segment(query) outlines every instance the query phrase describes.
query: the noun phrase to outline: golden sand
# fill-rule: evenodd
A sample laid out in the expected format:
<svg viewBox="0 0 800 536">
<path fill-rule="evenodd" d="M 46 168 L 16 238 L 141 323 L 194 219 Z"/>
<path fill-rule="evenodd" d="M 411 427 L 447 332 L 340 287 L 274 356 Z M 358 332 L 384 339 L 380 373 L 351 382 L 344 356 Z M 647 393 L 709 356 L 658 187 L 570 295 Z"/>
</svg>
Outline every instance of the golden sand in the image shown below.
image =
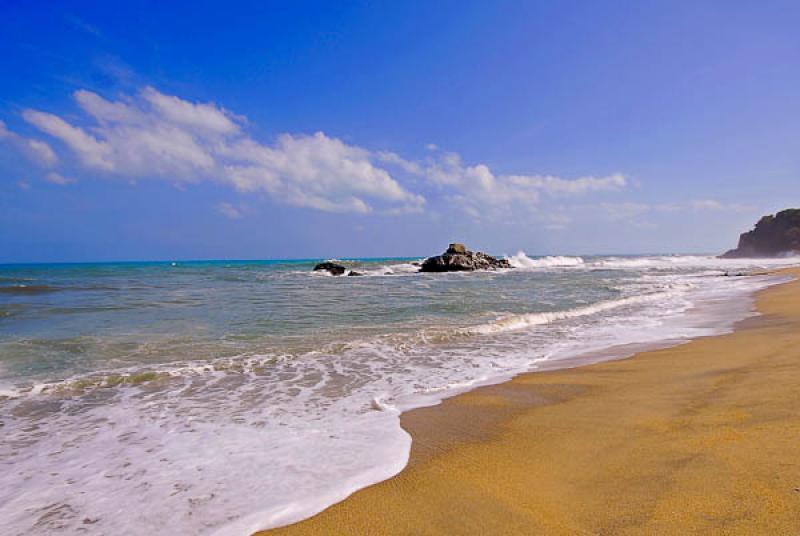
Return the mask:
<svg viewBox="0 0 800 536">
<path fill-rule="evenodd" d="M 631 358 L 566 370 L 526 374 L 501 385 L 485 387 L 447 400 L 439 406 L 411 411 L 402 416 L 402 425 L 414 438 L 409 466 L 394 478 L 362 490 L 311 519 L 261 534 L 278 535 L 363 535 L 542 534 L 546 535 L 613 534 L 683 534 L 800 535 L 800 281 L 762 291 L 756 306 L 765 315 L 745 322 L 732 334 L 701 339 L 673 348 L 641 353 Z"/>
</svg>

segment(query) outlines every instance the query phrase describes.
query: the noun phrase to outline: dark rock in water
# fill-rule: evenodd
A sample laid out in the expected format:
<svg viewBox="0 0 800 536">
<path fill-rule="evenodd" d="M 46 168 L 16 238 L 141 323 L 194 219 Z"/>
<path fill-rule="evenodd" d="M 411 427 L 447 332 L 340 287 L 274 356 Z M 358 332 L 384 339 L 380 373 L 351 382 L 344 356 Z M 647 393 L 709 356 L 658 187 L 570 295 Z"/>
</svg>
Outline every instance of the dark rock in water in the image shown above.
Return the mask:
<svg viewBox="0 0 800 536">
<path fill-rule="evenodd" d="M 346 275 L 351 276 L 364 276 L 364 274 L 360 272 L 355 271 L 351 271 Z"/>
<path fill-rule="evenodd" d="M 788 209 L 773 215 L 765 216 L 755 225 L 754 229 L 741 235 L 736 249 L 727 252 L 720 257 L 725 258 L 774 257 L 800 255 L 800 209 Z"/>
<path fill-rule="evenodd" d="M 462 244 L 455 243 L 449 245 L 448 249 L 441 255 L 427 258 L 422 264 L 420 270 L 422 272 L 443 272 L 460 271 L 491 270 L 511 268 L 510 263 L 505 259 L 499 259 L 482 252 L 474 252 L 470 251 Z"/>
<path fill-rule="evenodd" d="M 331 262 L 328 261 L 317 264 L 313 269 L 313 271 L 328 271 L 331 275 L 338 276 L 342 275 L 346 272 L 346 268 L 344 266 Z"/>
<path fill-rule="evenodd" d="M 467 250 L 464 244 L 458 243 L 450 243 L 446 253 L 453 254 L 458 254 L 465 255 L 467 254 Z"/>
</svg>

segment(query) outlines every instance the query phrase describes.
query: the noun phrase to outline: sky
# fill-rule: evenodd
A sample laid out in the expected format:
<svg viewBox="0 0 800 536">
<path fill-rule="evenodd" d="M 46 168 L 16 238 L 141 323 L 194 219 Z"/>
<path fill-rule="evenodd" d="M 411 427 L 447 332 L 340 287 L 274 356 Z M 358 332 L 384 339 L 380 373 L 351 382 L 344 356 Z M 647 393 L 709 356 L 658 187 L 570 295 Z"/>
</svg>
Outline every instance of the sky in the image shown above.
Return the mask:
<svg viewBox="0 0 800 536">
<path fill-rule="evenodd" d="M 0 0 L 0 262 L 64 262 L 133 260 L 327 258 L 432 255 L 454 240 L 496 254 L 717 253 L 735 246 L 737 237 L 762 215 L 800 204 L 800 3 L 759 1 L 430 2 L 49 2 Z"/>
</svg>

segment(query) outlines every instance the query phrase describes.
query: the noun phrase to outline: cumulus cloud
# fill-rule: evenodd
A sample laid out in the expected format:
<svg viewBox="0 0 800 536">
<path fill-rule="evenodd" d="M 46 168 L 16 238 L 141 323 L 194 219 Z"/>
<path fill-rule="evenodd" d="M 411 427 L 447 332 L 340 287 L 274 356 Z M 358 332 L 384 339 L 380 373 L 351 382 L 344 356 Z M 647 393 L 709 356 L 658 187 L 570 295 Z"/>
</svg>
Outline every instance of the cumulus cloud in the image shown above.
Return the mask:
<svg viewBox="0 0 800 536">
<path fill-rule="evenodd" d="M 80 164 L 100 177 L 118 177 L 133 181 L 144 179 L 162 179 L 182 188 L 189 183 L 212 181 L 226 184 L 240 192 L 262 194 L 284 204 L 332 212 L 368 213 L 375 211 L 390 214 L 422 211 L 427 199 L 413 189 L 429 191 L 476 218 L 491 212 L 516 208 L 533 211 L 543 196 L 557 198 L 623 190 L 629 184 L 624 175 L 588 176 L 571 179 L 548 175 L 526 174 L 497 174 L 486 163 L 466 164 L 457 153 L 441 151 L 435 144 L 427 144 L 425 156 L 419 160 L 408 159 L 391 151 L 371 151 L 320 132 L 308 135 L 280 134 L 271 144 L 254 139 L 247 131 L 247 119 L 216 104 L 192 102 L 147 86 L 136 93 L 111 100 L 88 90 L 74 91 L 73 99 L 85 116 L 77 121 L 39 110 L 25 109 L 21 116 L 31 125 L 60 142 Z M 37 153 L 40 161 L 58 162 L 55 154 L 45 142 L 27 139 L 29 150 Z M 14 135 L 1 128 L 0 138 Z"/>
<path fill-rule="evenodd" d="M 24 119 L 44 132 L 58 139 L 67 145 L 87 166 L 106 171 L 113 170 L 114 165 L 111 159 L 111 147 L 106 143 L 101 142 L 80 128 L 73 126 L 55 115 L 33 110 L 26 110 L 22 113 Z"/>
<path fill-rule="evenodd" d="M 229 112 L 212 104 L 195 104 L 173 96 L 164 95 L 151 87 L 146 87 L 141 94 L 144 99 L 151 104 L 158 113 L 169 121 L 175 124 L 219 134 L 227 134 L 238 132 L 239 126 L 234 120 L 242 120 L 243 118 L 235 116 Z"/>
<path fill-rule="evenodd" d="M 23 151 L 28 155 L 29 159 L 46 167 L 50 167 L 55 166 L 58 162 L 58 157 L 49 145 L 45 142 L 34 139 L 22 139 Z"/>
<path fill-rule="evenodd" d="M 170 177 L 176 180 L 194 180 L 201 171 L 210 172 L 216 163 L 208 148 L 202 145 L 203 140 L 191 132 L 162 120 L 156 115 L 120 102 L 110 102 L 90 92 L 78 91 L 75 97 L 82 109 L 97 121 L 91 132 L 68 123 L 56 115 L 32 110 L 25 110 L 22 115 L 24 119 L 44 132 L 60 140 L 70 149 L 86 167 L 99 171 L 135 178 L 151 176 Z"/>
<path fill-rule="evenodd" d="M 387 151 L 376 152 L 377 159 L 384 163 L 396 165 L 408 173 L 416 175 L 421 173 L 422 169 L 418 163 L 406 160 L 399 155 L 395 153 Z"/>
<path fill-rule="evenodd" d="M 0 140 L 9 142 L 27 158 L 35 164 L 45 167 L 52 167 L 58 163 L 58 158 L 56 154 L 46 142 L 39 140 L 24 137 L 8 130 L 4 122 L 0 120 Z"/>
<path fill-rule="evenodd" d="M 75 125 L 56 115 L 36 110 L 25 110 L 22 115 L 26 121 L 64 144 L 85 167 L 109 175 L 132 179 L 157 178 L 176 183 L 212 180 L 226 183 L 242 192 L 263 192 L 284 203 L 333 212 L 371 212 L 376 204 L 386 210 L 420 210 L 425 202 L 424 198 L 407 190 L 387 171 L 375 164 L 381 159 L 365 149 L 347 144 L 320 132 L 307 136 L 280 135 L 275 144 L 263 144 L 243 132 L 245 119 L 211 103 L 193 103 L 177 97 L 163 94 L 151 87 L 146 87 L 137 94 L 112 101 L 87 90 L 76 91 L 73 97 L 88 118 L 87 125 Z"/>
<path fill-rule="evenodd" d="M 369 198 L 383 201 L 396 208 L 421 209 L 425 199 L 408 191 L 387 171 L 373 164 L 370 152 L 362 148 L 346 144 L 321 132 L 308 136 L 281 135 L 274 146 L 266 146 L 249 139 L 244 139 L 223 148 L 224 156 L 235 163 L 225 166 L 225 175 L 239 191 L 264 191 L 290 204 L 310 207 L 333 212 L 368 212 L 372 209 L 364 200 Z"/>
<path fill-rule="evenodd" d="M 486 208 L 510 209 L 514 206 L 521 206 L 529 209 L 537 205 L 543 195 L 554 197 L 579 196 L 594 192 L 621 190 L 627 186 L 627 180 L 623 175 L 617 174 L 601 177 L 589 176 L 569 179 L 548 175 L 496 174 L 485 164 L 468 165 L 464 163 L 460 155 L 452 152 L 440 152 L 437 147 L 433 146 L 428 150 L 436 152 L 423 163 L 405 162 L 395 155 L 385 160 L 402 166 L 406 170 L 426 178 L 430 183 L 443 190 L 451 201 L 459 205 L 466 213 L 476 217 Z"/>
</svg>

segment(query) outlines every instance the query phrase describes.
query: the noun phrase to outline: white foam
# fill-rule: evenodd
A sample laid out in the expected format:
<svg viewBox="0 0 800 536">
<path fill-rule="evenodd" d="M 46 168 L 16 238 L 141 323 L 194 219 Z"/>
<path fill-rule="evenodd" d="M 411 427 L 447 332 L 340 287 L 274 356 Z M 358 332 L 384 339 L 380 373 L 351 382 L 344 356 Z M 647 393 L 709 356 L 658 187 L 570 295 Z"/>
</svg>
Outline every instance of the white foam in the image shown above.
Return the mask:
<svg viewBox="0 0 800 536">
<path fill-rule="evenodd" d="M 420 268 L 419 263 L 415 264 L 410 262 L 400 262 L 381 265 L 380 267 L 360 270 L 356 268 L 358 272 L 365 276 L 388 276 L 409 275 L 419 273 Z"/>
<path fill-rule="evenodd" d="M 607 301 L 584 307 L 569 310 L 523 314 L 509 314 L 489 323 L 464 329 L 464 333 L 477 334 L 494 334 L 548 324 L 562 320 L 571 319 L 595 314 L 630 305 L 667 298 L 666 293 L 659 293 L 640 296 L 634 296 Z"/>
<path fill-rule="evenodd" d="M 735 270 L 763 269 L 795 265 L 800 262 L 800 258 L 738 259 L 723 259 L 711 256 L 673 255 L 662 255 L 658 256 L 629 258 L 623 257 L 610 257 L 593 260 L 588 264 L 592 267 L 611 269 L 653 269 L 657 270 L 686 269 L 699 269 L 706 268 L 718 271 Z"/>
<path fill-rule="evenodd" d="M 740 298 L 776 279 L 699 277 L 694 274 L 640 276 L 626 287 L 631 295 L 566 310 L 503 315 L 492 322 L 452 329 L 448 326 L 406 335 L 389 335 L 348 342 L 337 352 L 320 350 L 288 359 L 272 355 L 244 356 L 215 361 L 158 366 L 159 379 L 140 386 L 114 386 L 102 381 L 82 392 L 69 390 L 84 378 L 63 382 L 65 391 L 40 383 L 19 391 L 21 396 L 3 402 L 0 459 L 14 470 L 0 472 L 0 534 L 107 533 L 244 534 L 297 521 L 314 514 L 356 490 L 396 474 L 407 462 L 411 439 L 399 426 L 399 410 L 433 404 L 453 394 L 575 355 L 625 345 L 691 338 L 725 331 L 748 311 Z M 700 258 L 684 262 L 705 263 L 714 270 L 721 266 Z M 564 270 L 583 269 L 578 261 L 563 266 Z M 50 406 L 61 408 L 44 418 L 41 411 Z M 650 259 L 651 266 L 661 266 L 673 260 Z M 700 310 L 693 318 L 680 314 Z"/>
<path fill-rule="evenodd" d="M 345 267 L 345 272 L 342 276 L 347 276 L 356 271 L 360 276 L 369 277 L 402 276 L 419 274 L 421 261 L 425 259 L 421 259 L 413 262 L 391 262 L 374 267 L 374 265 L 361 263 L 356 261 L 347 261 L 333 260 L 328 262 L 334 262 L 341 264 Z M 327 277 L 343 277 L 341 276 L 334 276 L 330 272 L 323 270 L 298 270 L 293 273 L 307 275 Z"/>
<path fill-rule="evenodd" d="M 12 398 L 16 398 L 22 395 L 19 390 L 11 386 L 6 386 L 0 385 L 0 397 Z"/>
<path fill-rule="evenodd" d="M 113 404 L 82 412 L 79 419 L 59 418 L 60 432 L 29 445 L 24 453 L 8 454 L 5 445 L 0 452 L 15 468 L 0 475 L 0 534 L 32 533 L 157 534 L 163 533 L 245 535 L 268 526 L 280 526 L 307 517 L 360 488 L 395 475 L 406 462 L 411 441 L 399 425 L 396 410 L 373 411 L 345 420 L 336 411 L 324 416 L 311 414 L 305 424 L 290 420 L 270 426 L 254 426 L 252 414 L 243 419 L 231 406 L 213 422 L 180 407 L 177 415 L 169 415 L 169 404 L 141 403 L 131 391 Z M 13 431 L 8 440 L 20 439 Z"/>
<path fill-rule="evenodd" d="M 527 256 L 525 252 L 520 250 L 517 254 L 506 258 L 513 268 L 531 269 L 542 268 L 564 267 L 579 266 L 584 264 L 584 259 L 580 257 L 558 256 L 550 256 L 538 258 L 531 258 Z"/>
</svg>

